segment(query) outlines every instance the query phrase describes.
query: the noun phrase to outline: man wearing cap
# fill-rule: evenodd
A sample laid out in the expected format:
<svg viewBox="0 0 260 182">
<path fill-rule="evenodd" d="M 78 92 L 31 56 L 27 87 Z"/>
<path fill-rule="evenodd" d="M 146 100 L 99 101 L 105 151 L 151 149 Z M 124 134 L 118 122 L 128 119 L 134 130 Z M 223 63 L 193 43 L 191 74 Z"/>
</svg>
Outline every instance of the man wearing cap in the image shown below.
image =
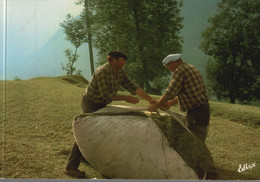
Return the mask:
<svg viewBox="0 0 260 182">
<path fill-rule="evenodd" d="M 85 93 L 82 98 L 81 108 L 84 113 L 94 112 L 104 107 L 113 101 L 123 101 L 134 104 L 139 102 L 138 98 L 132 96 L 120 95 L 117 94 L 120 86 L 124 87 L 127 90 L 133 95 L 137 95 L 149 102 L 151 104 L 156 102 L 145 92 L 128 77 L 125 72 L 122 68 L 126 63 L 127 57 L 124 53 L 117 51 L 111 51 L 107 57 L 108 63 L 105 64 L 96 69 L 93 75 L 91 80 L 88 85 Z M 74 142 L 68 161 L 67 165 L 65 169 L 65 173 L 71 176 L 80 177 L 85 177 L 85 172 L 78 170 L 80 162 L 83 157 L 78 147 L 76 142 Z"/>
<path fill-rule="evenodd" d="M 210 114 L 210 107 L 208 102 L 209 98 L 206 92 L 205 86 L 201 75 L 197 68 L 192 65 L 183 62 L 181 58 L 181 54 L 170 54 L 162 61 L 163 65 L 171 72 L 173 72 L 172 79 L 170 83 L 166 89 L 164 95 L 160 98 L 158 102 L 154 104 L 150 104 L 149 111 L 155 112 L 158 108 L 169 109 L 173 105 L 179 103 L 181 111 L 187 111 L 187 123 L 188 127 L 193 134 L 200 140 L 204 143 L 207 135 L 207 129 L 209 124 Z M 212 165 L 210 162 L 207 177 L 207 179 L 217 179 L 218 175 L 213 163 Z"/>
<path fill-rule="evenodd" d="M 170 71 L 174 73 L 173 74 L 172 79 L 169 85 L 166 89 L 164 94 L 156 104 L 152 104 L 148 107 L 150 111 L 156 111 L 159 107 L 163 108 L 168 109 L 174 104 L 179 103 L 181 111 L 187 111 L 187 121 L 188 127 L 194 134 L 199 139 L 204 142 L 206 138 L 207 134 L 207 127 L 209 123 L 210 113 L 210 109 L 208 101 L 209 97 L 206 92 L 206 91 L 202 77 L 198 69 L 193 66 L 182 61 L 181 54 L 170 54 L 162 61 L 163 65 Z"/>
</svg>

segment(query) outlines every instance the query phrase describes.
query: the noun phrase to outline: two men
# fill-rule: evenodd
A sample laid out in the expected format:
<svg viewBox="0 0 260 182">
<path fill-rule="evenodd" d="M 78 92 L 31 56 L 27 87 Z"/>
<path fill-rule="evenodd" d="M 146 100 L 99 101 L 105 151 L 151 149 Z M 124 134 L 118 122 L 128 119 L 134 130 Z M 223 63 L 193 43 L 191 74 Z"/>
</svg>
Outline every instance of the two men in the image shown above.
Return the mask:
<svg viewBox="0 0 260 182">
<path fill-rule="evenodd" d="M 131 80 L 122 69 L 126 63 L 127 57 L 125 54 L 117 51 L 111 51 L 107 57 L 108 63 L 101 66 L 95 71 L 82 99 L 82 109 L 84 113 L 94 112 L 104 107 L 113 101 L 120 100 L 135 104 L 139 102 L 138 98 L 131 96 L 125 96 L 117 94 L 119 87 L 121 86 L 128 90 L 132 95 L 136 94 L 150 103 L 148 111 L 155 111 L 159 108 L 166 108 L 166 109 L 179 102 L 181 111 L 187 111 L 188 128 L 204 143 L 207 135 L 207 128 L 209 121 L 210 114 L 208 101 L 209 97 L 206 92 L 202 78 L 199 71 L 193 66 L 183 62 L 180 54 L 172 54 L 166 57 L 163 61 L 163 63 L 173 74 L 172 80 L 165 92 L 158 102 L 154 100 L 137 85 L 133 82 Z M 75 141 L 65 169 L 66 174 L 77 177 L 82 177 L 86 174 L 78 169 L 80 162 L 83 157 L 78 147 Z"/>
<path fill-rule="evenodd" d="M 122 68 L 126 63 L 127 57 L 124 53 L 117 51 L 111 51 L 107 57 L 108 63 L 101 66 L 95 71 L 90 82 L 87 87 L 86 92 L 83 96 L 81 106 L 84 113 L 94 112 L 104 107 L 113 101 L 123 101 L 134 104 L 139 102 L 138 98 L 132 96 L 118 95 L 117 93 L 120 86 L 124 87 L 126 89 L 133 95 L 137 95 L 149 102 L 151 105 L 157 102 L 154 100 L 127 76 L 125 72 Z M 71 176 L 80 177 L 84 177 L 85 173 L 78 170 L 80 162 L 83 157 L 78 147 L 76 142 L 74 142 L 68 161 L 67 165 L 65 169 L 65 173 Z"/>
</svg>

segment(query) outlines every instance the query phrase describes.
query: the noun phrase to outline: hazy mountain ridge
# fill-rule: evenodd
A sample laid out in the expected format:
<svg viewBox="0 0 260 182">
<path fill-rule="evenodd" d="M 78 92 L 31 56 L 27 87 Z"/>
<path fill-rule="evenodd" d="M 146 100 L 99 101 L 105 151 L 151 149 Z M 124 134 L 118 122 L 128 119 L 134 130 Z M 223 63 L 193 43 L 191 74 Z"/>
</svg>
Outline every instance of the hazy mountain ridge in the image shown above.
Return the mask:
<svg viewBox="0 0 260 182">
<path fill-rule="evenodd" d="M 64 52 L 67 49 L 72 49 L 74 52 L 75 48 L 66 40 L 65 41 L 65 36 L 62 30 L 62 28 L 60 28 L 46 43 L 41 49 L 41 50 L 36 53 L 29 56 L 28 59 L 31 64 L 27 64 L 25 68 L 25 70 L 31 70 L 31 71 L 32 72 L 24 73 L 23 75 L 24 77 L 28 77 L 28 78 L 32 77 L 43 76 L 59 76 L 64 75 L 67 73 L 66 72 L 62 70 L 61 65 L 62 62 L 65 66 L 67 63 L 67 59 Z M 84 43 L 78 50 L 78 53 L 80 56 L 75 64 L 76 68 L 83 71 L 82 72 L 83 76 L 87 78 L 90 78 L 90 71 L 88 49 L 88 44 Z M 95 56 L 96 52 L 94 49 L 94 54 Z M 31 68 L 33 67 L 34 68 L 32 71 Z"/>
</svg>

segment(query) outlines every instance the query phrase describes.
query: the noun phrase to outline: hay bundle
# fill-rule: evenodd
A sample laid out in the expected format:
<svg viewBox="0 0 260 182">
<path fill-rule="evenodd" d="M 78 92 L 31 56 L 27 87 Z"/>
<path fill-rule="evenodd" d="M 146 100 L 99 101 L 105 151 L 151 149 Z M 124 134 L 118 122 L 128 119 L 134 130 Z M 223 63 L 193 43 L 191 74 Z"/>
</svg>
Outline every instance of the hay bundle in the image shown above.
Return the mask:
<svg viewBox="0 0 260 182">
<path fill-rule="evenodd" d="M 207 169 L 205 155 L 205 145 L 202 147 L 201 143 L 177 123 L 168 116 L 148 115 L 143 111 L 124 107 L 112 106 L 108 106 L 94 113 L 78 116 L 73 123 L 73 129 L 76 140 L 83 155 L 93 168 L 105 176 L 112 178 L 129 179 L 198 179 L 197 174 L 202 173 Z M 204 151 L 204 155 L 193 154 L 192 150 L 199 145 L 199 151 Z"/>
</svg>

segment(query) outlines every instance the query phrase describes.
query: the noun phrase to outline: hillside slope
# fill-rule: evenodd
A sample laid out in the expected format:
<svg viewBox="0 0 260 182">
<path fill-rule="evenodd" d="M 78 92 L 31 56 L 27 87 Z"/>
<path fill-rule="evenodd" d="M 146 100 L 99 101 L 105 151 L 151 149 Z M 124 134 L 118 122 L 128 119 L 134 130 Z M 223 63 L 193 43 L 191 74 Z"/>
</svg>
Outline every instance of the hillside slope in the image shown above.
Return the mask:
<svg viewBox="0 0 260 182">
<path fill-rule="evenodd" d="M 70 150 L 74 140 L 72 129 L 72 120 L 81 113 L 80 103 L 82 94 L 84 93 L 87 82 L 83 79 L 83 82 L 76 78 L 64 77 L 47 78 L 47 76 L 24 81 L 6 81 L 6 93 L 0 95 L 0 100 L 6 99 L 5 111 L 6 117 L 0 127 L 0 153 L 2 157 L 0 160 L 0 178 L 36 178 L 69 179 L 70 177 L 63 174 L 63 168 L 65 167 Z M 239 165 L 255 163 L 260 164 L 259 147 L 260 129 L 243 125 L 223 118 L 223 115 L 213 115 L 211 118 L 211 123 L 206 143 L 211 152 L 217 167 L 220 171 L 220 178 L 224 180 L 249 179 L 260 179 L 259 173 L 260 169 L 260 165 L 241 173 L 238 172 Z M 230 115 L 243 111 L 243 114 L 253 115 L 252 118 L 259 118 L 260 114 L 259 107 L 244 106 L 238 105 L 227 105 L 223 103 L 219 103 L 211 102 L 212 109 L 220 111 L 224 110 L 228 107 L 226 119 Z M 81 164 L 80 169 L 85 170 L 87 174 L 87 178 L 104 178 L 87 164 Z M 147 102 L 142 101 L 135 106 L 147 106 Z M 3 115 L 3 105 L 0 105 L 0 114 Z M 0 89 L 3 90 L 4 84 L 0 81 Z M 112 104 L 127 104 L 123 102 L 115 102 Z M 175 106 L 172 110 L 179 110 Z M 160 96 L 152 96 L 157 99 Z"/>
</svg>

